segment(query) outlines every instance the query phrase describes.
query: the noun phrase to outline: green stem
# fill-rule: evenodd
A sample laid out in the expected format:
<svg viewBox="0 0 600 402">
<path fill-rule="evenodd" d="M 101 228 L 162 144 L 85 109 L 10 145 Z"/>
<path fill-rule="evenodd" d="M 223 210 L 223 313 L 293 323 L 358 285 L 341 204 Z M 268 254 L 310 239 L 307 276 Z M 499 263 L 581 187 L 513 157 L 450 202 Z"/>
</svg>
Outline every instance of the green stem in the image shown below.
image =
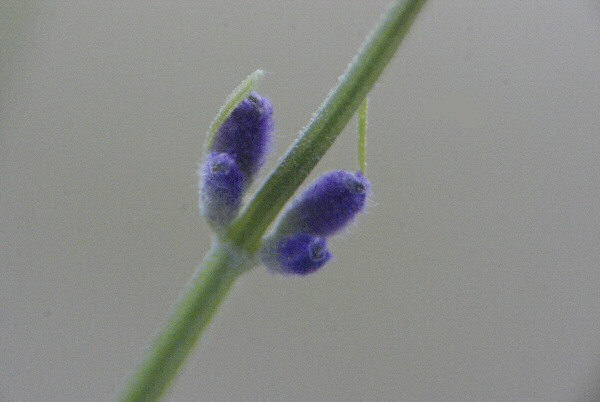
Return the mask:
<svg viewBox="0 0 600 402">
<path fill-rule="evenodd" d="M 252 263 L 250 258 L 242 258 L 230 247 L 218 244 L 205 258 L 203 263 L 191 279 L 181 298 L 177 301 L 175 309 L 158 337 L 150 347 L 145 357 L 127 386 L 121 397 L 121 401 L 141 401 L 156 400 L 164 392 L 193 347 L 198 338 L 209 322 L 236 279 L 242 272 L 250 268 Z"/>
<path fill-rule="evenodd" d="M 408 31 L 410 25 L 426 0 L 398 0 L 388 9 L 334 89 L 282 161 L 258 191 L 240 217 L 234 221 L 224 238 L 230 245 L 219 245 L 208 255 L 197 275 L 193 277 L 159 336 L 152 345 L 120 398 L 124 401 L 142 401 L 155 400 L 164 392 L 237 277 L 254 265 L 254 256 L 260 245 L 262 237 L 281 209 L 333 143 L 379 77 Z M 256 80 L 250 79 L 248 87 L 253 86 L 261 73 L 257 73 Z"/>
<path fill-rule="evenodd" d="M 232 225 L 227 235 L 234 244 L 250 253 L 254 253 L 260 246 L 262 236 L 292 195 L 333 143 L 379 77 L 406 35 L 414 19 L 424 4 L 426 0 L 399 0 L 390 6 L 376 27 L 367 38 L 361 49 L 340 79 L 338 84 L 318 110 L 311 121 L 288 151 L 286 155 L 255 195 L 240 217 Z"/>
</svg>

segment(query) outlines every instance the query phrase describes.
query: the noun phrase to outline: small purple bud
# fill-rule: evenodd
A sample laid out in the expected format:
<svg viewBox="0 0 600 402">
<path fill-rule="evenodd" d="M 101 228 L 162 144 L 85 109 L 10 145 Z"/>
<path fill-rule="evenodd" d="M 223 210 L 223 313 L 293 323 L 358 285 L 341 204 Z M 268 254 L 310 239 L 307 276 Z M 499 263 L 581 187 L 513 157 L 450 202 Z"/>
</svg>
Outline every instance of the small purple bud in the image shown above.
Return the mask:
<svg viewBox="0 0 600 402">
<path fill-rule="evenodd" d="M 340 231 L 352 221 L 356 214 L 364 209 L 370 186 L 369 182 L 360 172 L 354 173 L 343 171 L 332 171 L 318 178 L 291 206 L 283 215 L 276 231 L 278 237 L 294 233 L 306 233 L 326 237 Z"/>
<path fill-rule="evenodd" d="M 262 253 L 263 261 L 271 271 L 287 274 L 298 275 L 305 275 L 314 272 L 320 268 L 333 257 L 327 248 L 326 240 L 321 237 L 301 233 L 295 235 L 275 240 L 271 244 L 264 248 Z"/>
<path fill-rule="evenodd" d="M 245 185 L 245 178 L 238 165 L 232 156 L 224 153 L 211 153 L 199 172 L 200 176 L 200 207 L 202 215 L 206 217 L 209 221 L 218 226 L 223 226 L 228 224 L 237 214 L 240 207 Z"/>
<path fill-rule="evenodd" d="M 215 135 L 210 152 L 225 153 L 233 156 L 249 182 L 254 175 L 264 163 L 266 155 L 270 149 L 272 133 L 274 128 L 273 109 L 268 98 L 264 98 L 254 91 L 237 106 L 228 118 L 221 126 Z"/>
</svg>

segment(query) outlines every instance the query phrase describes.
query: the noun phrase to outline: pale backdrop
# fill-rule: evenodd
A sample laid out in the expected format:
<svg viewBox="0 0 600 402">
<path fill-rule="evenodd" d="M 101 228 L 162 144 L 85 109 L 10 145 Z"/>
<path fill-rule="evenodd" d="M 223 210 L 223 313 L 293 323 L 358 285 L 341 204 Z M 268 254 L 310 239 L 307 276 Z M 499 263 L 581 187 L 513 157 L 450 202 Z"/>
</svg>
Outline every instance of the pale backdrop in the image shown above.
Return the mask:
<svg viewBox="0 0 600 402">
<path fill-rule="evenodd" d="M 335 259 L 319 273 L 303 279 L 271 277 L 261 267 L 243 277 L 236 285 L 168 395 L 167 400 L 255 401 L 308 400 L 489 401 L 501 400 L 570 401 L 598 399 L 600 372 L 600 5 L 599 1 L 431 1 L 418 19 L 407 40 L 371 94 L 368 159 L 373 194 L 367 214 L 348 233 L 330 242 Z M 196 170 L 206 129 L 229 91 L 246 75 L 259 67 L 269 72 L 259 88 L 276 106 L 277 138 L 269 170 L 328 93 L 388 1 L 300 2 L 263 1 L 173 4 L 86 2 L 3 3 L 0 8 L 1 58 L 0 395 L 2 401 L 110 400 L 114 397 L 210 244 L 209 230 L 197 213 Z M 353 120 L 311 177 L 327 170 L 356 167 Z"/>
</svg>

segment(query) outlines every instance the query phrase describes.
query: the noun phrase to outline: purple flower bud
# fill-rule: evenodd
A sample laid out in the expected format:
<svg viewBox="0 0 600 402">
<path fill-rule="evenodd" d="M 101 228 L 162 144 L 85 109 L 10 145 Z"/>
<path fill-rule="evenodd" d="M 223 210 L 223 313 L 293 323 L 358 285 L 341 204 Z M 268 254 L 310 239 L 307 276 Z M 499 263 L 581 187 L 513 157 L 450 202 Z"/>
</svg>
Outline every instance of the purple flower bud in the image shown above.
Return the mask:
<svg viewBox="0 0 600 402">
<path fill-rule="evenodd" d="M 283 236 L 293 233 L 304 233 L 326 237 L 340 231 L 352 221 L 356 214 L 364 209 L 370 186 L 369 182 L 360 172 L 354 173 L 343 171 L 332 171 L 318 178 L 291 206 L 284 214 L 276 230 L 276 236 Z"/>
<path fill-rule="evenodd" d="M 206 217 L 210 222 L 218 226 L 223 226 L 227 224 L 236 216 L 240 206 L 245 186 L 245 178 L 238 165 L 232 156 L 224 153 L 211 153 L 207 159 L 199 172 L 200 176 L 200 207 L 202 215 Z"/>
<path fill-rule="evenodd" d="M 327 248 L 326 240 L 321 237 L 301 233 L 295 235 L 274 240 L 263 249 L 262 254 L 263 263 L 272 271 L 285 274 L 304 275 L 314 272 L 320 268 L 331 259 L 331 255 Z"/>
<path fill-rule="evenodd" d="M 254 91 L 237 106 L 228 118 L 221 126 L 215 135 L 210 152 L 225 153 L 233 156 L 249 182 L 264 162 L 266 155 L 269 151 L 274 124 L 272 116 L 273 109 L 268 99 L 262 97 Z"/>
</svg>

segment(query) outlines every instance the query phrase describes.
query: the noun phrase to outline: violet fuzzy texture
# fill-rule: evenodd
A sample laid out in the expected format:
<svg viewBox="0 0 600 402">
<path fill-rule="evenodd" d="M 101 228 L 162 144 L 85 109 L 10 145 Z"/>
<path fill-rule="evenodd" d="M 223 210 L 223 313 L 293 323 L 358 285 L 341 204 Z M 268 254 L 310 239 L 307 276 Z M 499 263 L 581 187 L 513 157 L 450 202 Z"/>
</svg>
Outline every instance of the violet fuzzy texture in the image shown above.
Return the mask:
<svg viewBox="0 0 600 402">
<path fill-rule="evenodd" d="M 354 173 L 346 171 L 332 171 L 320 177 L 293 202 L 291 206 L 284 214 L 280 221 L 278 230 L 281 234 L 288 233 L 305 233 L 325 237 L 332 235 L 340 231 L 353 221 L 354 217 L 364 209 L 370 187 L 370 183 L 360 172 Z"/>
<path fill-rule="evenodd" d="M 234 109 L 231 114 L 218 130 L 214 138 L 210 151 L 220 153 L 227 153 L 235 159 L 248 181 L 250 181 L 263 164 L 270 149 L 272 135 L 274 128 L 273 109 L 268 98 L 262 97 L 254 91 Z"/>
<path fill-rule="evenodd" d="M 230 155 L 225 153 L 211 153 L 199 171 L 200 179 L 200 207 L 202 215 L 213 224 L 219 226 L 225 226 L 236 216 L 240 207 L 245 187 L 245 177 L 234 158 Z"/>
<path fill-rule="evenodd" d="M 332 256 L 327 247 L 326 239 L 321 237 L 301 233 L 274 241 L 264 248 L 262 253 L 263 261 L 270 271 L 288 275 L 307 275 L 317 270 L 330 260 Z"/>
<path fill-rule="evenodd" d="M 206 160 L 199 172 L 200 178 L 200 209 L 203 216 L 216 228 L 221 228 L 229 224 L 238 214 L 243 196 L 253 177 L 263 164 L 270 147 L 272 134 L 274 126 L 273 119 L 273 109 L 268 99 L 261 97 L 257 92 L 251 92 L 231 113 L 215 134 Z"/>
<path fill-rule="evenodd" d="M 331 259 L 332 255 L 327 248 L 326 238 L 341 231 L 350 224 L 358 213 L 364 210 L 370 187 L 369 181 L 359 172 L 355 173 L 344 171 L 332 171 L 319 178 L 293 202 L 291 206 L 283 215 L 273 234 L 264 242 L 261 254 L 262 261 L 270 271 L 286 274 L 305 275 L 316 271 Z"/>
</svg>

